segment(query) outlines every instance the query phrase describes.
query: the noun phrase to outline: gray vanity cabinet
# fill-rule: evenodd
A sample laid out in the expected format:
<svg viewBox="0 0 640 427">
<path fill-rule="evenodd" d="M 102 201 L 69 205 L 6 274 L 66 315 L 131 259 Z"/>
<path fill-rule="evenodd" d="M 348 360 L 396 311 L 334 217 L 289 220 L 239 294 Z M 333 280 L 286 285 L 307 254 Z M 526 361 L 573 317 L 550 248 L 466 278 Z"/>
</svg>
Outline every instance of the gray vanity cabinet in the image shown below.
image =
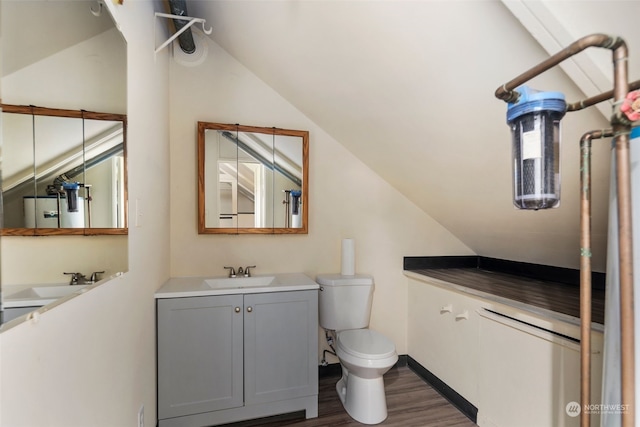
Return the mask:
<svg viewBox="0 0 640 427">
<path fill-rule="evenodd" d="M 158 412 L 159 426 L 207 426 L 284 413 L 305 410 L 307 418 L 317 417 L 318 372 L 317 363 L 318 341 L 318 325 L 317 290 L 157 299 L 158 349 Z"/>
<path fill-rule="evenodd" d="M 242 295 L 215 296 L 163 299 L 157 301 L 158 353 L 158 411 L 159 419 L 171 418 L 205 412 L 242 406 L 243 402 L 242 384 L 243 372 L 243 299 Z"/>
</svg>

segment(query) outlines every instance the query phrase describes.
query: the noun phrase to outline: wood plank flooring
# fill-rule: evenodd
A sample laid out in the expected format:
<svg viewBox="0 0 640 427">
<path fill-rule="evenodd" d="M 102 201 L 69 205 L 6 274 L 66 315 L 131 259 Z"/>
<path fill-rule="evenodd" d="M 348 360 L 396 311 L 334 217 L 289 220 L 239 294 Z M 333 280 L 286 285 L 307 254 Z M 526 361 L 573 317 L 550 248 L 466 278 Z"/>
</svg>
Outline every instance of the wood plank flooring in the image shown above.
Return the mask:
<svg viewBox="0 0 640 427">
<path fill-rule="evenodd" d="M 384 377 L 388 411 L 388 418 L 378 426 L 408 427 L 472 427 L 477 426 L 452 405 L 428 384 L 427 384 L 408 367 L 392 368 Z M 248 427 L 252 426 L 269 427 L 291 426 L 302 427 L 336 427 L 340 426 L 353 427 L 363 425 L 350 418 L 342 406 L 334 386 L 340 377 L 327 377 L 320 379 L 319 392 L 319 418 L 305 420 L 301 413 L 252 421 L 230 424 L 225 427 Z"/>
</svg>

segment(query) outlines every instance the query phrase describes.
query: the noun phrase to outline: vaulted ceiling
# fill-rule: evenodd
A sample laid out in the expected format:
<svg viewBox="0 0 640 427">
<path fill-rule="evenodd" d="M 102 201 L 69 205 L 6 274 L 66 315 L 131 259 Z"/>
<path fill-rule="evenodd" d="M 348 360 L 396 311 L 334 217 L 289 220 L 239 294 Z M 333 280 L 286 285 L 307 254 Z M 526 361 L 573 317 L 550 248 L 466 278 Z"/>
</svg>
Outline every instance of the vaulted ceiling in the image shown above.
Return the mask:
<svg viewBox="0 0 640 427">
<path fill-rule="evenodd" d="M 579 139 L 586 131 L 607 127 L 610 102 L 565 116 L 562 123 L 562 200 L 560 208 L 548 211 L 518 211 L 512 205 L 511 151 L 509 130 L 505 122 L 506 105 L 493 96 L 495 89 L 582 36 L 596 32 L 622 36 L 630 47 L 629 76 L 632 81 L 640 79 L 640 26 L 640 0 L 586 0 L 564 1 L 536 0 L 337 0 L 333 1 L 297 0 L 187 0 L 188 15 L 205 18 L 214 31 L 210 37 L 398 190 L 480 255 L 576 268 L 579 262 Z M 70 31 L 54 31 L 74 25 L 73 4 L 97 9 L 98 2 L 3 2 L 2 7 L 50 7 L 42 22 L 28 18 L 2 22 L 3 58 L 12 58 L 11 64 L 3 60 L 3 76 L 48 54 L 31 41 L 29 28 L 42 28 L 52 22 L 50 37 L 59 50 L 111 27 L 107 12 L 89 28 L 75 27 L 74 34 L 89 32 L 76 41 L 68 39 Z M 535 88 L 566 93 L 567 101 L 577 101 L 612 88 L 611 52 L 605 49 L 589 49 L 527 83 Z M 608 140 L 594 143 L 593 197 L 594 269 L 605 270 L 610 150 Z"/>
<path fill-rule="evenodd" d="M 607 127 L 610 104 L 568 114 L 563 121 L 562 174 L 562 200 L 560 209 L 534 212 L 514 210 L 511 198 L 512 191 L 510 134 L 505 121 L 506 104 L 493 97 L 495 89 L 582 36 L 596 32 L 622 36 L 630 47 L 630 80 L 640 80 L 640 54 L 633 56 L 640 43 L 640 1 L 501 1 L 495 0 L 443 1 L 212 1 L 188 0 L 188 15 L 206 19 L 214 29 L 210 37 L 391 184 L 480 255 L 577 268 L 579 261 L 579 139 L 586 131 Z M 577 101 L 612 88 L 611 52 L 594 48 L 528 82 L 537 89 L 565 92 L 568 101 Z M 594 144 L 594 268 L 604 272 L 609 178 L 609 141 Z"/>
</svg>

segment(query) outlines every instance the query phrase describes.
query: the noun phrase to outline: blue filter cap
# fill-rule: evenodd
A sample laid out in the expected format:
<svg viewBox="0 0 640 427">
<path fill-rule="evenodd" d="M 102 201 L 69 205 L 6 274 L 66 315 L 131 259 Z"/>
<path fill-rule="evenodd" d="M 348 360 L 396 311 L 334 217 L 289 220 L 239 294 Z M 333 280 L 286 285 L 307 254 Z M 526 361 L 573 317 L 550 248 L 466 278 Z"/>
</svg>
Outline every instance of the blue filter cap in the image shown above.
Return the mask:
<svg viewBox="0 0 640 427">
<path fill-rule="evenodd" d="M 63 185 L 63 189 L 66 190 L 78 190 L 79 188 L 79 182 L 71 183 L 64 182 Z"/>
<path fill-rule="evenodd" d="M 566 111 L 566 105 L 564 93 L 559 92 L 550 92 L 540 91 L 524 85 L 515 90 L 520 94 L 518 101 L 514 103 L 508 103 L 507 114 L 507 122 L 509 123 L 521 116 L 532 112 L 543 111 L 552 111 L 562 113 L 562 117 Z"/>
</svg>

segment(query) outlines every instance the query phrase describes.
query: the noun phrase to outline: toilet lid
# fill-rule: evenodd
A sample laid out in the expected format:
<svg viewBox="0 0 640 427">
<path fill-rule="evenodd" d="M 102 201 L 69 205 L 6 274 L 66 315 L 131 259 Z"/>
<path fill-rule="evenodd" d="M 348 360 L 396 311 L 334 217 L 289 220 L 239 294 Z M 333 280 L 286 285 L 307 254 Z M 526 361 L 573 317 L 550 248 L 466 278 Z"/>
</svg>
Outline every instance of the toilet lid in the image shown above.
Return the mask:
<svg viewBox="0 0 640 427">
<path fill-rule="evenodd" d="M 337 336 L 337 345 L 340 350 L 359 358 L 368 359 L 381 359 L 393 356 L 396 350 L 393 342 L 383 335 L 375 331 L 367 329 L 355 329 L 353 330 L 347 330 L 339 332 Z"/>
</svg>

